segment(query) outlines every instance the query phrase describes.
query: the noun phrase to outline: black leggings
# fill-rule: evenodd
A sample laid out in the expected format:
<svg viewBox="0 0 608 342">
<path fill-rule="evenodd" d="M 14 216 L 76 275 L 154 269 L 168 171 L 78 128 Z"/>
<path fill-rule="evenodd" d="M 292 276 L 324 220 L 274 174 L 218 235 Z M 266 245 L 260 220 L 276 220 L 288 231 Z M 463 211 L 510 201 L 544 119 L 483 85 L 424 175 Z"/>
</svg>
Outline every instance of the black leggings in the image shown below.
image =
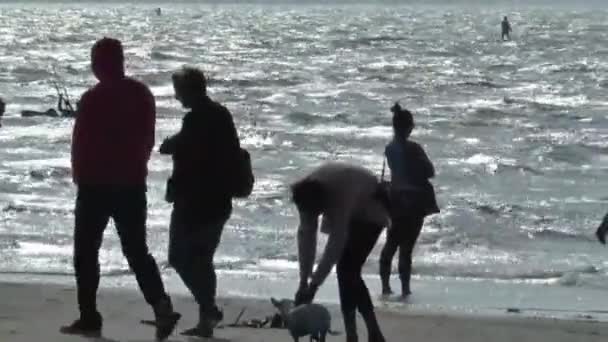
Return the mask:
<svg viewBox="0 0 608 342">
<path fill-rule="evenodd" d="M 359 222 L 355 222 L 350 225 L 345 249 L 337 265 L 337 274 L 341 307 L 345 321 L 345 326 L 355 322 L 348 322 L 349 317 L 353 318 L 357 309 L 360 312 L 366 322 L 369 331 L 370 329 L 374 332 L 378 332 L 379 328 L 376 321 L 373 305 L 369 292 L 361 275 L 363 265 L 366 261 L 376 243 L 378 238 L 382 231 L 383 227 L 378 225 Z"/>
<path fill-rule="evenodd" d="M 399 250 L 399 272 L 402 285 L 402 294 L 406 295 L 410 294 L 410 283 L 412 263 L 412 255 L 414 247 L 423 226 L 424 216 L 406 216 L 402 217 L 393 218 L 392 228 L 388 229 L 386 241 L 381 253 L 380 262 L 380 274 L 384 288 L 388 288 L 392 265 L 392 260 L 398 248 Z"/>
</svg>

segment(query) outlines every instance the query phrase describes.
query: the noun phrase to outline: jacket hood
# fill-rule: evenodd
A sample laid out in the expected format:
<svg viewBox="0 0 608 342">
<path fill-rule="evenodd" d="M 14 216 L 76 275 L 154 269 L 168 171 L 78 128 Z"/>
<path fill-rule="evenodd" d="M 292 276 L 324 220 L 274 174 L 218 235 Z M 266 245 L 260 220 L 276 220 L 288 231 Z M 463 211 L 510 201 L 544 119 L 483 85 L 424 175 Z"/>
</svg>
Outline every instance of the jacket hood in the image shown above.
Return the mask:
<svg viewBox="0 0 608 342">
<path fill-rule="evenodd" d="M 97 79 L 102 82 L 105 81 L 123 78 L 125 76 L 124 59 L 124 54 L 121 42 L 115 39 L 109 38 L 103 38 L 95 43 L 92 49 L 91 54 L 92 70 Z"/>
</svg>

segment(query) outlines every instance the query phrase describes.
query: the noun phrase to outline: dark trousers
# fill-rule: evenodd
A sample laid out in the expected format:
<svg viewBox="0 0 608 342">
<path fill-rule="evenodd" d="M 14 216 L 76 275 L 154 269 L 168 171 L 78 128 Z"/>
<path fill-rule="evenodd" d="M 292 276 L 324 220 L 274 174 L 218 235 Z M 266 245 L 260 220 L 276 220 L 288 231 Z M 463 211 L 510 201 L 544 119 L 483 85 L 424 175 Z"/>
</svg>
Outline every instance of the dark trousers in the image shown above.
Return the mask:
<svg viewBox="0 0 608 342">
<path fill-rule="evenodd" d="M 407 295 L 411 293 L 410 288 L 410 283 L 412 263 L 412 255 L 414 247 L 423 226 L 424 216 L 405 216 L 393 218 L 392 228 L 388 229 L 386 241 L 381 253 L 380 262 L 380 274 L 382 281 L 383 289 L 388 289 L 392 265 L 392 260 L 398 248 L 399 250 L 399 272 L 402 285 L 402 295 Z"/>
<path fill-rule="evenodd" d="M 380 334 L 380 329 L 377 322 L 371 298 L 369 292 L 361 275 L 363 266 L 376 243 L 378 238 L 382 231 L 383 227 L 378 225 L 360 222 L 353 222 L 349 228 L 350 232 L 347 239 L 345 248 L 336 268 L 339 290 L 341 308 L 344 318 L 345 327 L 347 334 L 356 333 L 356 329 L 354 320 L 357 309 L 361 314 L 367 326 L 368 334 L 376 335 Z"/>
<path fill-rule="evenodd" d="M 97 315 L 96 302 L 96 296 L 100 279 L 100 268 L 98 259 L 104 231 L 111 217 L 114 220 L 124 254 L 131 269 L 135 274 L 139 286 L 147 302 L 153 306 L 166 296 L 159 270 L 155 260 L 148 250 L 146 238 L 147 199 L 145 186 L 79 186 L 77 195 L 75 213 L 74 252 L 74 264 L 77 283 L 78 299 L 81 316 Z"/>
<path fill-rule="evenodd" d="M 227 220 L 226 217 L 211 220 L 200 216 L 205 211 L 198 208 L 191 208 L 175 203 L 171 217 L 169 251 L 169 263 L 176 271 L 199 305 L 201 317 L 208 313 L 213 313 L 215 309 L 215 302 L 217 282 L 213 261 L 214 255 L 219 244 L 224 225 Z"/>
</svg>

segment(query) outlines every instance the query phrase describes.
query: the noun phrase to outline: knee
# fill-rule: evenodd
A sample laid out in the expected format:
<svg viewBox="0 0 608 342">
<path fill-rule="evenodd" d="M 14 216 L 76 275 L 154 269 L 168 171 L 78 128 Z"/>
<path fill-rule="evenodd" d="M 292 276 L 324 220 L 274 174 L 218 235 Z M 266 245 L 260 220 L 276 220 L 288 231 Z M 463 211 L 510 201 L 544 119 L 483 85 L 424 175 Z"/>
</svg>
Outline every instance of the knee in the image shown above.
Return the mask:
<svg viewBox="0 0 608 342">
<path fill-rule="evenodd" d="M 144 242 L 144 244 L 125 246 L 123 252 L 127 260 L 130 265 L 136 265 L 140 264 L 145 263 L 153 257 L 149 252 L 147 247 Z"/>
<path fill-rule="evenodd" d="M 358 271 L 355 267 L 345 264 L 338 264 L 336 271 L 338 280 L 338 281 L 343 284 L 348 284 L 354 281 L 359 277 L 360 277 L 360 268 Z"/>
<path fill-rule="evenodd" d="M 183 269 L 184 264 L 184 260 L 183 253 L 179 253 L 175 248 L 170 248 L 169 250 L 168 261 L 170 266 L 177 270 L 179 270 Z"/>
<path fill-rule="evenodd" d="M 380 254 L 380 264 L 383 264 L 390 263 L 393 255 L 387 246 L 385 246 L 382 250 Z"/>
<path fill-rule="evenodd" d="M 73 262 L 74 266 L 76 269 L 89 268 L 91 263 L 97 263 L 98 259 L 98 253 L 93 252 L 89 251 L 75 251 L 73 258 Z"/>
</svg>

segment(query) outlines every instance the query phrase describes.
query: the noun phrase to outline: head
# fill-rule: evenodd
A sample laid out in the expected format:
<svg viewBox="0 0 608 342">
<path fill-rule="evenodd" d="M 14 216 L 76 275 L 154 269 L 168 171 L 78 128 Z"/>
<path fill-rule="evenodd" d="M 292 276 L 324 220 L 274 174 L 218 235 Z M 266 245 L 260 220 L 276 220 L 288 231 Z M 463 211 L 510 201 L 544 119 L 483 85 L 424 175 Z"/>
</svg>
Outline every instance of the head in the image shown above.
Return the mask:
<svg viewBox="0 0 608 342">
<path fill-rule="evenodd" d="M 189 67 L 184 67 L 172 75 L 172 80 L 176 99 L 186 108 L 193 108 L 196 104 L 200 103 L 202 98 L 206 97 L 206 87 L 207 83 L 205 75 L 200 69 Z"/>
<path fill-rule="evenodd" d="M 503 20 L 506 21 L 508 21 L 507 16 L 504 16 Z"/>
<path fill-rule="evenodd" d="M 401 139 L 408 139 L 414 127 L 415 127 L 412 113 L 406 109 L 402 109 L 398 101 L 391 109 L 393 114 L 392 121 L 393 129 L 395 137 Z"/>
<path fill-rule="evenodd" d="M 116 39 L 104 37 L 96 42 L 93 46 L 91 52 L 91 56 L 92 70 L 97 79 L 102 82 L 110 80 L 123 78 L 125 74 L 124 61 L 124 54 L 122 45 L 120 41 Z"/>
<path fill-rule="evenodd" d="M 282 317 L 285 318 L 294 307 L 294 301 L 287 299 L 278 300 L 273 297 L 271 297 L 271 302 L 277 309 Z"/>
<path fill-rule="evenodd" d="M 326 205 L 326 197 L 327 195 L 325 189 L 321 183 L 317 181 L 308 179 L 304 179 L 292 185 L 291 189 L 292 191 L 292 199 L 299 211 L 313 214 L 318 216 L 323 212 Z"/>
</svg>

